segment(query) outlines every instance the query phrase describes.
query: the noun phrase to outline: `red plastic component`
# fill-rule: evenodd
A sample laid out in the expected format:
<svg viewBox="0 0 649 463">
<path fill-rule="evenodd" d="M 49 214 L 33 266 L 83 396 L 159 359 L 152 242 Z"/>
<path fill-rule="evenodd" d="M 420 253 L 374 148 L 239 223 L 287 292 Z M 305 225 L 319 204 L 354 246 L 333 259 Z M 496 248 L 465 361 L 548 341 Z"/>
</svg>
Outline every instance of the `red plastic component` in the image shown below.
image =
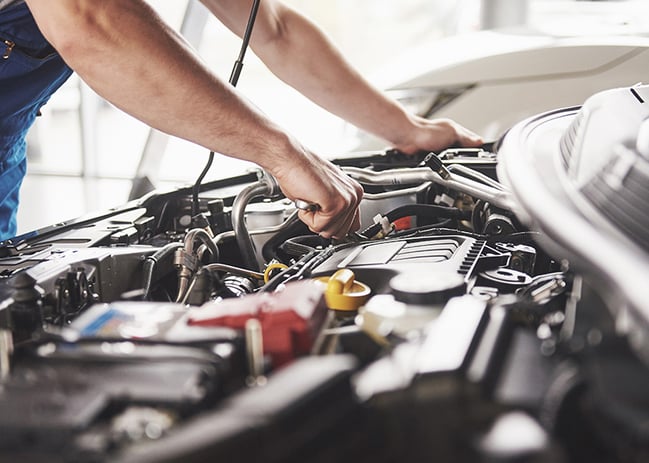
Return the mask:
<svg viewBox="0 0 649 463">
<path fill-rule="evenodd" d="M 394 225 L 396 230 L 407 230 L 411 228 L 412 228 L 413 224 L 412 216 L 406 216 L 408 217 L 404 217 L 394 220 Z"/>
<path fill-rule="evenodd" d="M 323 295 L 323 285 L 310 280 L 288 283 L 275 293 L 262 293 L 210 303 L 194 310 L 189 316 L 188 323 L 195 326 L 220 326 L 243 330 L 248 319 L 255 318 L 261 322 L 264 352 L 271 357 L 274 368 L 283 365 L 299 356 L 308 354 L 326 318 L 327 310 Z"/>
</svg>

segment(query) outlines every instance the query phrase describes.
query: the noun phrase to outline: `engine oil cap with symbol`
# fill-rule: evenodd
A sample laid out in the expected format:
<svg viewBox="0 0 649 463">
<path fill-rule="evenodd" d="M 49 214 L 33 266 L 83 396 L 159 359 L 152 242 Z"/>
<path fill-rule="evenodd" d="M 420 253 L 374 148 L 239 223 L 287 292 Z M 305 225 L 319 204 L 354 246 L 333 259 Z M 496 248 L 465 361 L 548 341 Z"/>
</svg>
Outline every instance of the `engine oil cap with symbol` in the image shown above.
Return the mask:
<svg viewBox="0 0 649 463">
<path fill-rule="evenodd" d="M 330 309 L 338 311 L 356 311 L 368 300 L 371 290 L 369 286 L 355 279 L 355 273 L 349 269 L 344 268 L 337 270 L 331 277 L 318 277 L 316 280 L 327 285 L 324 293 L 326 304 Z"/>
<path fill-rule="evenodd" d="M 456 273 L 420 273 L 406 272 L 393 277 L 390 281 L 390 285 L 391 291 L 396 300 L 407 304 L 420 305 L 436 305 L 445 304 L 448 299 L 453 297 L 460 296 L 466 293 L 466 283 L 463 276 Z"/>
</svg>

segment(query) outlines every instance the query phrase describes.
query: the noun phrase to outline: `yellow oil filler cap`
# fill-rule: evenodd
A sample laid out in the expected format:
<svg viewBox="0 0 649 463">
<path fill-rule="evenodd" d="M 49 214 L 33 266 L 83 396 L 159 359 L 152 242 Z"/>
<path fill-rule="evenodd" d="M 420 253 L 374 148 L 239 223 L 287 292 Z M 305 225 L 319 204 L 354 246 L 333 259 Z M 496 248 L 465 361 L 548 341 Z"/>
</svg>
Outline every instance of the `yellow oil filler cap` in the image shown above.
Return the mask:
<svg viewBox="0 0 649 463">
<path fill-rule="evenodd" d="M 325 294 L 325 300 L 327 305 L 330 309 L 344 311 L 356 311 L 367 301 L 370 295 L 371 291 L 369 287 L 361 282 L 355 280 L 355 276 L 354 272 L 348 269 L 339 269 L 331 277 L 319 277 L 316 279 L 326 285 Z"/>
</svg>

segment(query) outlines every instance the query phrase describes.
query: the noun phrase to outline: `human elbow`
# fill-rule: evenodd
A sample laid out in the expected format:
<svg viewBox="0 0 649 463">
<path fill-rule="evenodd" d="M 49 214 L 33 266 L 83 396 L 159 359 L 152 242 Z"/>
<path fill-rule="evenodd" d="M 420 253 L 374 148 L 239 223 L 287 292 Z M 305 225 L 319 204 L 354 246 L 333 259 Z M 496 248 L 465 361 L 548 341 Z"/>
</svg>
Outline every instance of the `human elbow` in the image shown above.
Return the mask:
<svg viewBox="0 0 649 463">
<path fill-rule="evenodd" d="M 71 66 L 83 57 L 95 55 L 100 51 L 101 46 L 109 42 L 109 37 L 113 34 L 111 24 L 114 20 L 101 1 L 90 0 L 63 1 L 65 5 L 51 11 L 47 10 L 47 18 L 40 17 L 34 12 L 35 17 L 42 33 L 50 43 Z"/>
</svg>

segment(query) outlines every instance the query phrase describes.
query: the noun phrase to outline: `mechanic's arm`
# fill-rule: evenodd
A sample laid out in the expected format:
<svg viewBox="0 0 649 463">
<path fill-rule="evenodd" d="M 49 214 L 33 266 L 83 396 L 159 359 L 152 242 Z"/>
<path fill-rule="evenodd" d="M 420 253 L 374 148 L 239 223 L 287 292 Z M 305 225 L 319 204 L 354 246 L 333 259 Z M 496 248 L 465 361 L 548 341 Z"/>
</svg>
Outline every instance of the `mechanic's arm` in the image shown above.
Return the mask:
<svg viewBox="0 0 649 463">
<path fill-rule="evenodd" d="M 414 152 L 420 150 L 436 151 L 456 144 L 466 146 L 479 146 L 482 142 L 480 137 L 453 121 L 446 119 L 429 120 L 409 114 L 402 106 L 369 84 L 341 55 L 320 29 L 307 19 L 278 0 L 262 0 L 251 42 L 254 51 L 278 77 L 324 108 L 357 126 L 386 140 L 404 152 Z M 201 0 L 228 27 L 239 35 L 243 34 L 252 0 Z"/>
<path fill-rule="evenodd" d="M 26 0 L 42 32 L 70 66 L 99 94 L 118 107 L 159 130 L 184 138 L 217 152 L 257 163 L 276 177 L 287 197 L 318 203 L 322 208 L 313 214 L 301 211 L 300 215 L 310 228 L 324 236 L 342 237 L 350 228 L 359 228 L 357 208 L 363 189 L 332 165 L 305 149 L 298 142 L 275 125 L 237 93 L 232 87 L 218 79 L 200 60 L 186 42 L 160 19 L 143 0 Z"/>
</svg>

